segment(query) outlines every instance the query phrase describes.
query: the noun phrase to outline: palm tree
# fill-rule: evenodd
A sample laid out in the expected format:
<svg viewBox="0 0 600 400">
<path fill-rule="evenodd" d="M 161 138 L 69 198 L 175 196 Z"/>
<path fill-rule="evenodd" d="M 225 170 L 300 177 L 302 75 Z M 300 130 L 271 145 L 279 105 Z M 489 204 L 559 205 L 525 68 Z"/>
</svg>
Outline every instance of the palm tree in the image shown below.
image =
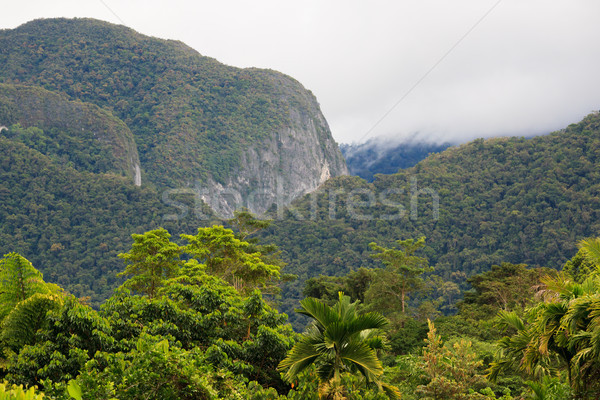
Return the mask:
<svg viewBox="0 0 600 400">
<path fill-rule="evenodd" d="M 587 259 L 597 267 L 600 267 L 600 238 L 587 238 L 589 239 L 581 240 L 578 244 L 578 246 L 585 257 Z"/>
<path fill-rule="evenodd" d="M 382 341 L 380 330 L 387 325 L 387 320 L 380 314 L 375 312 L 359 314 L 357 309 L 359 302 L 350 303 L 350 298 L 340 292 L 338 301 L 332 308 L 314 298 L 307 298 L 300 302 L 301 308 L 295 311 L 313 319 L 313 321 L 285 359 L 280 362 L 278 369 L 286 372 L 286 378 L 291 381 L 311 365 L 316 365 L 319 382 L 319 398 L 339 400 L 345 399 L 346 390 L 342 382 L 342 374 L 360 374 L 368 384 L 374 383 L 392 399 L 400 398 L 398 388 L 382 383 L 380 379 L 383 373 L 383 368 L 377 356 L 376 349 L 381 347 Z"/>
<path fill-rule="evenodd" d="M 600 278 L 594 274 L 581 283 L 573 282 L 562 272 L 555 278 L 547 277 L 542 280 L 545 289 L 542 293 L 543 301 L 527 311 L 527 320 L 523 320 L 514 313 L 500 312 L 502 325 L 515 329 L 517 333 L 511 337 L 503 337 L 498 344 L 501 351 L 500 358 L 491 365 L 490 376 L 493 380 L 501 370 L 511 370 L 520 369 L 539 380 L 546 376 L 553 376 L 558 370 L 567 372 L 569 382 L 576 396 L 583 399 L 596 398 L 600 391 L 597 383 L 600 376 Z"/>
</svg>

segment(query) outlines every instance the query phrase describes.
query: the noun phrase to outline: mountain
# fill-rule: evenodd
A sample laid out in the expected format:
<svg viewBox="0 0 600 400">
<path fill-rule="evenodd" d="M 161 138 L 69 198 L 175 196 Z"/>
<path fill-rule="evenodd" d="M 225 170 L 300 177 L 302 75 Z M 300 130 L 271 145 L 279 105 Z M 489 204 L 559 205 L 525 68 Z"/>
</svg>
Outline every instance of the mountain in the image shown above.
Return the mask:
<svg viewBox="0 0 600 400">
<path fill-rule="evenodd" d="M 427 245 L 422 254 L 428 257 L 438 275 L 465 288 L 465 277 L 480 273 L 501 262 L 524 263 L 534 267 L 559 268 L 576 253 L 578 239 L 600 235 L 600 114 L 596 112 L 561 131 L 531 139 L 509 138 L 481 139 L 434 154 L 412 167 L 391 175 L 377 175 L 372 183 L 357 177 L 339 177 L 330 180 L 316 192 L 294 201 L 286 214 L 273 215 L 277 220 L 263 240 L 277 244 L 284 249 L 283 257 L 289 263 L 288 270 L 301 278 L 287 286 L 286 299 L 300 298 L 304 280 L 320 274 L 342 275 L 358 268 L 378 266 L 368 246 L 371 241 L 389 247 L 395 240 L 426 236 Z"/>
<path fill-rule="evenodd" d="M 137 186 L 141 185 L 140 161 L 133 135 L 126 125 L 110 113 L 92 104 L 69 100 L 64 96 L 36 87 L 17 85 L 0 84 L 0 121 L 5 127 L 17 124 L 24 128 L 39 127 L 38 131 L 23 129 L 12 129 L 10 137 L 27 145 L 52 158 L 57 162 L 94 173 L 106 173 L 110 172 L 129 177 Z"/>
<path fill-rule="evenodd" d="M 202 55 L 181 43 L 147 37 L 124 27 L 88 19 L 50 19 L 31 22 L 12 30 L 0 30 L 0 202 L 0 253 L 20 252 L 45 274 L 47 280 L 57 283 L 78 297 L 88 296 L 95 307 L 108 297 L 121 280 L 115 276 L 124 267 L 117 255 L 130 249 L 133 234 L 163 226 L 177 238 L 180 233 L 194 233 L 197 227 L 220 222 L 216 214 L 227 217 L 238 205 L 247 205 L 252 211 L 261 212 L 275 201 L 280 207 L 331 177 L 347 172 L 346 165 L 312 94 L 291 78 L 274 71 L 232 68 Z"/>
<path fill-rule="evenodd" d="M 438 153 L 450 147 L 450 143 L 437 144 L 411 139 L 400 142 L 393 142 L 389 140 L 378 138 L 373 138 L 363 143 L 357 144 L 341 144 L 340 148 L 345 158 L 350 174 L 358 176 L 372 183 L 375 174 L 391 174 L 395 173 L 400 169 L 412 167 L 432 153 Z"/>
<path fill-rule="evenodd" d="M 132 133 L 139 156 L 141 183 L 165 190 L 196 193 L 218 213 L 228 217 L 237 206 L 244 206 L 260 214 L 275 202 L 283 206 L 295 198 L 316 188 L 328 178 L 348 173 L 345 162 L 313 95 L 292 78 L 271 70 L 233 68 L 201 55 L 181 42 L 147 37 L 128 28 L 91 19 L 46 19 L 29 22 L 15 29 L 0 31 L 0 83 L 38 86 L 76 101 L 93 104 L 120 119 Z"/>
</svg>

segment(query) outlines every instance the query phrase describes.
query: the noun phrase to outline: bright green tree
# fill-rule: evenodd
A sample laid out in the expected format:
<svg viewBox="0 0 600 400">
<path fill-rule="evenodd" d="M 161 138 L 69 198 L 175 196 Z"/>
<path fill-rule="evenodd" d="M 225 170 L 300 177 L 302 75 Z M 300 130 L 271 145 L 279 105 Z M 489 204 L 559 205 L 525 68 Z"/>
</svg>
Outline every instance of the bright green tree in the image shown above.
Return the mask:
<svg viewBox="0 0 600 400">
<path fill-rule="evenodd" d="M 46 314 L 49 310 L 58 308 L 62 304 L 63 296 L 62 290 L 56 285 L 44 282 L 42 274 L 27 259 L 16 253 L 8 253 L 0 261 L 0 364 L 7 364 L 1 353 L 8 353 L 18 351 L 25 345 L 34 343 L 36 332 L 46 324 Z"/>
<path fill-rule="evenodd" d="M 119 254 L 119 257 L 125 260 L 128 264 L 125 269 L 119 276 L 131 276 L 123 285 L 139 293 L 146 294 L 151 298 L 156 295 L 164 280 L 175 276 L 178 272 L 181 264 L 180 255 L 182 248 L 169 240 L 171 236 L 166 229 L 161 228 L 147 232 L 143 234 L 133 234 L 134 243 L 131 250 L 127 253 Z"/>
<path fill-rule="evenodd" d="M 33 267 L 32 263 L 19 254 L 15 253 L 10 253 L 5 255 L 0 261 L 0 321 L 2 321 L 18 303 L 37 293 L 48 294 L 51 292 L 51 287 L 43 281 L 43 274 Z"/>
<path fill-rule="evenodd" d="M 279 365 L 278 369 L 284 371 L 287 379 L 292 380 L 309 367 L 315 364 L 320 383 L 319 388 L 320 399 L 345 399 L 347 391 L 343 384 L 342 375 L 347 374 L 361 375 L 367 383 L 373 383 L 393 398 L 399 397 L 399 393 L 395 387 L 383 384 L 381 380 L 383 369 L 375 349 L 381 347 L 382 339 L 379 335 L 382 328 L 386 326 L 387 321 L 381 314 L 373 312 L 362 314 L 357 313 L 359 302 L 350 303 L 350 298 L 340 292 L 338 301 L 332 308 L 317 299 L 307 298 L 301 301 L 301 308 L 296 311 L 313 319 L 311 324 L 287 356 Z"/>
<path fill-rule="evenodd" d="M 267 263 L 262 259 L 262 254 L 254 249 L 251 244 L 237 237 L 231 229 L 227 229 L 222 226 L 213 226 L 211 227 L 199 228 L 196 235 L 181 235 L 189 244 L 184 247 L 185 251 L 205 266 L 206 272 L 222 279 L 229 283 L 241 292 L 250 293 L 256 288 L 262 289 L 267 288 L 280 277 L 280 266 Z"/>
</svg>

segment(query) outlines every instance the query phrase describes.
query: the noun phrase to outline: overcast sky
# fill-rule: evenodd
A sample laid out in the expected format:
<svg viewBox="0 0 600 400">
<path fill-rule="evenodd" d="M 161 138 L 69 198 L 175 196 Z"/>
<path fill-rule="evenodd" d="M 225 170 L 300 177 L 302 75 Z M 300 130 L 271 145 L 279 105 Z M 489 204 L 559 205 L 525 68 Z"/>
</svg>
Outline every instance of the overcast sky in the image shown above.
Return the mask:
<svg viewBox="0 0 600 400">
<path fill-rule="evenodd" d="M 271 68 L 293 76 L 315 94 L 338 142 L 347 143 L 383 136 L 401 139 L 416 133 L 429 140 L 462 142 L 479 137 L 541 134 L 562 128 L 600 107 L 600 0 L 482 0 L 339 1 L 227 0 L 216 1 L 152 0 L 29 0 L 2 4 L 0 28 L 13 28 L 30 20 L 43 17 L 91 17 L 126 25 L 144 34 L 183 41 L 203 54 L 234 66 Z"/>
</svg>

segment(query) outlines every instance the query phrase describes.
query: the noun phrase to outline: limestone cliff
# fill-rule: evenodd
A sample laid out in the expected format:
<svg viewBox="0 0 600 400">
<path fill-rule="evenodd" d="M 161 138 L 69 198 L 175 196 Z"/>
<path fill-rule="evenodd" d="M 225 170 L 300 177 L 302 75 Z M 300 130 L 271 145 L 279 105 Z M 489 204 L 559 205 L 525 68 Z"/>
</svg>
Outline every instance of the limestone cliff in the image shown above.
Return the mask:
<svg viewBox="0 0 600 400">
<path fill-rule="evenodd" d="M 349 174 L 345 161 L 337 145 L 332 137 L 327 123 L 314 96 L 293 79 L 277 72 L 255 70 L 255 74 L 264 74 L 279 91 L 278 96 L 288 111 L 286 126 L 274 130 L 265 135 L 256 143 L 251 144 L 242 152 L 240 165 L 224 184 L 211 179 L 201 189 L 202 199 L 209 204 L 216 213 L 225 216 L 230 216 L 236 208 L 243 206 L 255 213 L 262 214 L 271 206 L 283 207 L 302 195 L 314 190 L 321 184 L 331 177 Z"/>
</svg>

